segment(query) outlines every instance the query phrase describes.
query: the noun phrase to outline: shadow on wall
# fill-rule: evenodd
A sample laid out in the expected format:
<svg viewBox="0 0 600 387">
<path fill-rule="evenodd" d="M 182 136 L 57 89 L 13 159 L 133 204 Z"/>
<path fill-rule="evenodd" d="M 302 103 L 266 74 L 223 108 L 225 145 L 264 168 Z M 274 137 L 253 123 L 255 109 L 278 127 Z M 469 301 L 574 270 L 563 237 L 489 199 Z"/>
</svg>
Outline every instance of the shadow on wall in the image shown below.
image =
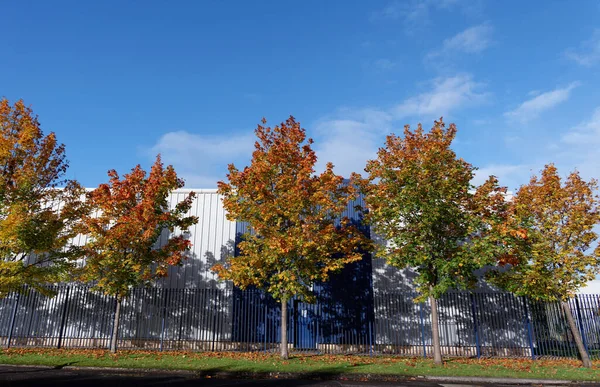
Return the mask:
<svg viewBox="0 0 600 387">
<path fill-rule="evenodd" d="M 370 283 L 370 258 L 368 254 L 363 261 L 349 265 L 340 273 L 332 277 L 328 283 L 315 284 L 316 301 L 313 305 L 293 299 L 288 302 L 288 340 L 295 349 L 316 349 L 325 344 L 343 344 L 366 345 L 372 341 L 370 328 L 372 319 L 373 305 Z M 245 343 L 251 348 L 273 348 L 280 340 L 280 326 L 281 322 L 280 303 L 262 292 L 254 289 L 243 291 L 234 287 L 233 294 L 233 325 L 232 340 Z"/>
<path fill-rule="evenodd" d="M 129 314 L 127 321 L 138 321 L 137 325 L 128 329 L 126 325 L 122 331 L 122 340 L 131 347 L 148 346 L 171 349 L 212 350 L 224 349 L 223 343 L 231 340 L 232 325 L 231 321 L 233 294 L 231 284 L 219 281 L 211 269 L 213 265 L 224 260 L 233 255 L 235 242 L 231 240 L 221 247 L 218 255 L 211 251 L 205 251 L 202 259 L 191 251 L 181 266 L 170 268 L 168 277 L 158 281 L 156 288 L 136 289 L 125 309 Z"/>
<path fill-rule="evenodd" d="M 289 312 L 288 331 L 289 342 L 297 349 L 322 349 L 324 345 L 360 345 L 365 346 L 372 342 L 373 303 L 371 263 L 371 256 L 365 252 L 362 260 L 346 266 L 339 273 L 333 274 L 328 282 L 314 284 L 313 290 L 316 296 L 316 304 L 309 304 L 296 299 L 289 300 L 288 308 Z M 234 294 L 233 340 L 259 342 L 265 347 L 280 341 L 280 304 L 267 295 L 257 291 L 243 292 L 236 288 Z M 234 253 L 238 253 L 237 246 L 248 229 L 247 223 L 239 222 L 237 226 Z M 352 221 L 354 225 L 368 233 L 359 219 Z"/>
<path fill-rule="evenodd" d="M 216 263 L 223 263 L 228 258 L 234 255 L 237 241 L 232 240 L 228 240 L 225 244 L 220 246 L 216 245 L 213 250 L 205 250 L 200 256 L 192 251 L 188 251 L 185 258 L 180 265 L 169 268 L 167 277 L 160 279 L 156 282 L 156 286 L 174 289 L 190 289 L 197 288 L 204 289 L 223 288 L 230 286 L 225 282 L 219 281 L 216 275 L 211 269 Z M 165 242 L 169 236 L 169 230 L 164 230 L 158 245 Z M 191 238 L 190 233 L 186 237 Z"/>
<path fill-rule="evenodd" d="M 119 348 L 182 349 L 209 350 L 223 349 L 221 342 L 231 341 L 231 289 L 171 289 L 154 287 L 133 289 L 130 295 L 123 301 L 119 331 Z M 49 298 L 34 291 L 0 300 L 0 309 L 3 313 L 0 330 L 0 334 L 6 343 L 10 335 L 12 346 L 107 348 L 111 334 L 115 307 L 115 299 L 79 286 L 61 286 L 53 288 L 57 295 Z"/>
<path fill-rule="evenodd" d="M 225 282 L 220 282 L 210 270 L 213 265 L 239 253 L 237 246 L 248 227 L 242 223 L 236 223 L 235 238 L 212 250 L 204 250 L 200 258 L 192 251 L 182 265 L 171 269 L 167 278 L 158 281 L 154 287 L 135 289 L 123 305 L 119 346 L 125 348 L 215 350 L 233 349 L 244 350 L 274 350 L 280 339 L 280 305 L 270 297 L 258 291 L 242 291 Z M 362 261 L 347 266 L 327 282 L 313 285 L 318 301 L 313 305 L 290 299 L 289 307 L 288 336 L 295 349 L 325 352 L 368 352 L 416 355 L 431 355 L 431 329 L 429 303 L 415 303 L 414 280 L 417 274 L 411 270 L 398 270 L 365 253 Z M 522 298 L 499 292 L 483 281 L 473 292 L 451 292 L 439 300 L 441 340 L 445 355 L 468 356 L 531 356 L 532 347 L 536 355 L 575 356 L 575 350 L 562 313 L 555 304 L 525 302 Z M 18 297 L 12 295 L 0 301 L 0 342 L 6 344 L 8 336 L 12 336 L 11 344 L 25 346 L 108 347 L 115 306 L 114 299 L 79 286 L 64 286 L 54 287 L 58 295 L 51 299 L 32 291 Z M 576 319 L 580 308 L 589 348 L 600 347 L 599 299 L 591 299 L 572 306 Z M 162 242 L 170 235 L 167 230 L 161 237 Z M 353 223 L 362 228 L 359 216 Z"/>
<path fill-rule="evenodd" d="M 279 304 L 260 292 L 228 289 L 188 289 L 136 288 L 124 303 L 119 346 L 123 348 L 214 350 L 273 350 L 279 340 Z M 404 354 L 415 356 L 431 354 L 429 305 L 413 303 L 414 292 L 378 292 L 373 294 L 374 316 L 369 321 L 368 292 L 360 286 L 351 289 L 344 283 L 351 277 L 359 284 L 365 267 L 358 266 L 345 269 L 352 274 L 344 273 L 318 288 L 317 302 L 314 306 L 290 300 L 289 337 L 294 349 L 318 351 L 327 353 L 366 352 Z M 534 303 L 503 293 L 462 293 L 450 292 L 440 300 L 441 343 L 444 354 L 458 356 L 531 356 L 532 345 L 535 356 L 576 356 L 576 351 L 562 311 L 557 303 Z M 112 329 L 114 299 L 78 286 L 53 287 L 57 294 L 53 299 L 33 291 L 17 296 L 13 294 L 0 301 L 0 338 L 5 346 L 9 335 L 13 346 L 106 348 Z M 600 327 L 598 295 L 572 301 L 571 306 L 578 323 L 583 326 L 587 347 L 597 356 Z"/>
<path fill-rule="evenodd" d="M 67 346 L 74 347 L 104 347 L 108 345 L 108 341 L 112 328 L 112 322 L 115 306 L 114 299 L 79 286 L 71 286 L 66 285 L 49 287 L 56 293 L 54 297 L 46 296 L 32 290 L 1 300 L 3 312 L 10 310 L 11 319 L 3 319 L 2 335 L 11 336 L 11 346 L 28 346 L 51 347 Z"/>
<path fill-rule="evenodd" d="M 185 341 L 210 342 L 231 340 L 231 310 L 232 290 L 224 283 L 218 283 L 215 277 L 206 274 L 217 261 L 213 252 L 207 251 L 204 255 L 205 260 L 200 260 L 193 252 L 189 252 L 187 258 L 181 266 L 170 268 L 168 277 L 156 281 L 151 287 L 132 289 L 131 295 L 123 301 L 119 330 L 120 348 L 185 348 Z M 31 290 L 19 296 L 13 295 L 1 301 L 0 336 L 5 342 L 11 335 L 11 345 L 32 346 L 107 347 L 111 336 L 115 307 L 115 299 L 78 284 L 64 285 L 51 287 L 56 293 L 56 297 L 48 297 Z M 233 254 L 234 241 L 229 241 L 226 246 L 222 246 L 219 256 L 221 260 Z M 164 243 L 171 234 L 165 229 L 156 245 Z"/>
<path fill-rule="evenodd" d="M 524 300 L 509 294 L 501 292 L 483 280 L 470 292 L 451 291 L 439 299 L 438 305 L 440 320 L 440 340 L 444 354 L 460 356 L 526 355 L 531 352 L 530 335 Z M 376 342 L 382 346 L 382 351 L 406 353 L 416 355 L 431 354 L 432 349 L 431 332 L 431 310 L 429 302 L 415 303 L 416 293 L 414 283 L 417 273 L 411 269 L 399 270 L 387 264 L 384 259 L 378 258 L 373 260 L 373 280 L 375 303 L 375 330 Z M 485 269 L 478 274 L 482 278 Z"/>
</svg>

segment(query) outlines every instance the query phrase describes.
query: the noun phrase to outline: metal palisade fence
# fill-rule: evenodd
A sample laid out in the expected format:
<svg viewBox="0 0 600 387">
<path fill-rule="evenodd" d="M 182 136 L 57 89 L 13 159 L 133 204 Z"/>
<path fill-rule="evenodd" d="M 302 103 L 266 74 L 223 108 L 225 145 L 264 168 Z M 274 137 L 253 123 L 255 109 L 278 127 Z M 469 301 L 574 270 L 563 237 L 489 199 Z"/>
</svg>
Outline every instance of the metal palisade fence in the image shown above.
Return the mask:
<svg viewBox="0 0 600 387">
<path fill-rule="evenodd" d="M 208 351 L 276 351 L 280 338 L 280 304 L 260 291 L 229 289 L 189 289 L 135 288 L 123 304 L 118 343 L 120 349 L 181 350 Z M 324 292 L 317 294 L 317 303 L 309 304 L 294 300 L 289 301 L 288 337 L 291 351 L 317 353 L 352 353 L 370 355 L 430 356 L 432 352 L 430 311 L 428 303 L 414 303 L 415 293 L 376 292 L 358 300 L 340 302 Z M 577 357 L 577 351 L 560 304 L 536 302 L 504 293 L 478 293 L 456 292 L 447 294 L 439 300 L 441 344 L 443 355 L 465 357 L 519 357 L 542 358 Z M 50 289 L 56 294 L 52 298 L 32 290 L 10 295 L 0 301 L 0 346 L 9 347 L 108 348 L 115 308 L 114 299 L 81 286 L 57 286 Z M 600 295 L 580 295 L 571 300 L 571 307 L 586 347 L 592 358 L 600 359 Z"/>
</svg>

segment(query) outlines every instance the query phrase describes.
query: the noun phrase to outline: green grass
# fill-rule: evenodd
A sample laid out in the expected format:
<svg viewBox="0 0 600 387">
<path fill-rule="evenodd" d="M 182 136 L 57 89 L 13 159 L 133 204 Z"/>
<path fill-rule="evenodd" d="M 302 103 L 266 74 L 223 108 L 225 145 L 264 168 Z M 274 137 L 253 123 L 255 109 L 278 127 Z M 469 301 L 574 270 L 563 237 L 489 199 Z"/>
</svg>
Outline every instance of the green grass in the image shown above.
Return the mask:
<svg viewBox="0 0 600 387">
<path fill-rule="evenodd" d="M 83 367 L 117 367 L 139 369 L 191 370 L 209 375 L 218 372 L 231 372 L 264 374 L 273 372 L 288 373 L 299 372 L 316 375 L 367 374 L 387 375 L 396 377 L 411 376 L 463 376 L 555 379 L 587 381 L 600 381 L 600 362 L 595 362 L 593 369 L 582 368 L 577 360 L 544 360 L 534 361 L 523 359 L 446 359 L 444 366 L 435 367 L 431 360 L 419 358 L 413 358 L 324 355 L 305 356 L 297 355 L 285 361 L 274 355 L 259 353 L 216 353 L 121 351 L 115 355 L 102 350 L 11 349 L 0 351 L 0 363 L 7 364 L 58 366 L 69 365 Z"/>
</svg>

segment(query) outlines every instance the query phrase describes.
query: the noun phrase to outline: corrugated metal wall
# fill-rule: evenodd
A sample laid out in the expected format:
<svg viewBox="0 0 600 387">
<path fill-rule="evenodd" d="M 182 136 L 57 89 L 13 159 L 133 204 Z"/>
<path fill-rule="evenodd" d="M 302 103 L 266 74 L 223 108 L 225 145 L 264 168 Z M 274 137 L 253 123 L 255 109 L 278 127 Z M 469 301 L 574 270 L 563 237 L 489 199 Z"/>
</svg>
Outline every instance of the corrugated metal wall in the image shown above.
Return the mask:
<svg viewBox="0 0 600 387">
<path fill-rule="evenodd" d="M 197 194 L 188 214 L 198 216 L 198 223 L 190 228 L 188 238 L 193 244 L 187 259 L 179 266 L 170 268 L 168 276 L 157 281 L 156 287 L 168 289 L 135 289 L 132 295 L 124 302 L 123 309 L 122 338 L 128 337 L 128 345 L 132 345 L 138 337 L 130 337 L 132 332 L 144 332 L 148 334 L 157 330 L 157 326 L 146 326 L 151 322 L 155 325 L 161 323 L 148 318 L 168 307 L 170 319 L 175 319 L 177 323 L 165 320 L 166 328 L 160 328 L 165 332 L 176 326 L 182 326 L 183 310 L 198 308 L 203 302 L 216 317 L 215 302 L 218 302 L 219 319 L 218 324 L 219 340 L 227 340 L 231 337 L 232 323 L 232 313 L 231 284 L 218 281 L 216 275 L 210 270 L 211 266 L 233 254 L 236 235 L 236 222 L 227 221 L 220 194 L 214 189 L 183 189 L 172 192 L 169 198 L 169 204 L 172 209 L 193 191 Z M 104 345 L 110 333 L 110 313 L 114 312 L 114 299 L 97 292 L 89 292 L 77 286 L 72 287 L 71 294 L 65 293 L 53 298 L 37 297 L 28 299 L 31 305 L 20 304 L 19 318 L 31 321 L 46 322 L 47 334 L 54 337 L 62 336 L 58 329 L 64 330 L 65 335 L 72 338 L 73 343 L 63 343 L 63 345 Z M 192 316 L 185 316 L 190 321 L 186 327 L 186 335 L 205 339 L 200 322 Z M 87 240 L 87 235 L 79 235 L 71 242 L 76 245 L 84 245 Z M 169 232 L 165 229 L 157 245 L 163 245 L 169 239 Z M 230 296 L 219 296 L 218 299 L 208 301 L 203 298 L 221 295 L 220 289 Z M 67 317 L 53 312 L 57 310 L 65 311 Z M 188 292 L 195 297 L 186 297 L 185 289 L 190 289 Z M 195 291 L 191 289 L 213 289 L 213 291 Z M 23 335 L 17 329 L 15 336 Z M 178 235 L 182 232 L 176 229 L 174 234 Z M 0 325 L 4 326 L 4 322 L 0 318 Z M 87 337 L 85 344 L 80 340 Z M 184 305 L 193 302 L 194 306 Z M 167 300 L 162 300 L 166 294 Z M 70 300 L 67 306 L 66 298 Z"/>
<path fill-rule="evenodd" d="M 198 223 L 190 228 L 188 237 L 192 243 L 192 248 L 187 258 L 181 266 L 171 268 L 167 277 L 157 281 L 157 286 L 177 289 L 190 288 L 221 288 L 228 285 L 219 283 L 216 275 L 209 269 L 216 263 L 233 254 L 236 235 L 236 222 L 227 221 L 221 198 L 215 189 L 180 189 L 172 192 L 169 198 L 170 208 L 174 208 L 178 203 L 182 201 L 193 191 L 196 195 L 188 215 L 198 216 Z M 72 240 L 72 244 L 80 246 L 87 242 L 87 235 L 79 235 Z M 169 239 L 169 232 L 165 229 L 157 245 L 163 245 Z M 174 234 L 179 235 L 181 231 L 175 230 Z M 30 262 L 36 258 L 32 256 L 28 261 Z"/>
<path fill-rule="evenodd" d="M 182 266 L 170 269 L 168 277 L 158 282 L 160 286 L 172 288 L 207 288 L 224 287 L 224 283 L 219 284 L 216 275 L 209 269 L 216 263 L 233 254 L 235 245 L 236 233 L 236 222 L 227 220 L 221 197 L 215 190 L 199 189 L 195 190 L 178 190 L 171 193 L 170 204 L 172 208 L 178 203 L 186 198 L 190 191 L 194 191 L 196 196 L 189 214 L 198 216 L 198 223 L 191 227 L 189 238 L 192 243 L 192 248 L 189 256 Z M 161 244 L 166 242 L 168 236 L 165 232 L 161 239 Z"/>
<path fill-rule="evenodd" d="M 188 237 L 193 245 L 187 259 L 180 266 L 169 268 L 168 277 L 158 280 L 156 286 L 175 289 L 192 288 L 216 288 L 231 287 L 231 285 L 218 281 L 217 277 L 211 270 L 212 266 L 235 254 L 236 240 L 243 233 L 247 231 L 247 224 L 240 222 L 226 220 L 226 212 L 223 207 L 222 198 L 215 189 L 180 189 L 172 192 L 169 198 L 169 204 L 172 209 L 193 191 L 196 195 L 188 215 L 198 216 L 198 223 L 190 228 Z M 342 216 L 346 216 L 359 226 L 361 221 L 361 212 L 356 210 L 356 205 L 363 205 L 362 197 L 353 202 L 349 203 Z M 79 235 L 72 240 L 73 245 L 84 245 L 87 241 L 87 235 Z M 157 245 L 163 245 L 169 239 L 169 232 L 165 229 Z M 179 235 L 180 231 L 176 230 L 174 234 Z M 36 257 L 30 257 L 31 261 Z M 57 209 L 61 206 L 59 202 Z"/>
</svg>

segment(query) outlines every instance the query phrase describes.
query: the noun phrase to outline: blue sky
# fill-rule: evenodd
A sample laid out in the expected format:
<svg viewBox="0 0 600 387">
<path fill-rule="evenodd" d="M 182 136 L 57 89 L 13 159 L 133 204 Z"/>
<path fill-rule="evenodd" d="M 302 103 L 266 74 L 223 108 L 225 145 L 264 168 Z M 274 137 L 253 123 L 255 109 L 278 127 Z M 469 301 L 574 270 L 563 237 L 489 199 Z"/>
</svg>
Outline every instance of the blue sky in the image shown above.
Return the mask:
<svg viewBox="0 0 600 387">
<path fill-rule="evenodd" d="M 555 162 L 564 174 L 577 167 L 586 177 L 599 176 L 600 140 L 600 2 L 444 0 L 402 1 L 306 1 L 302 2 L 182 1 L 167 4 L 163 1 L 54 1 L 31 1 L 3 3 L 3 48 L 0 63 L 0 95 L 12 100 L 23 98 L 39 115 L 45 131 L 54 131 L 66 146 L 71 165 L 68 175 L 91 187 L 105 181 L 108 168 L 124 173 L 138 163 L 148 165 L 159 151 L 167 163 L 173 163 L 190 187 L 212 188 L 224 177 L 226 163 L 246 164 L 252 149 L 254 127 L 264 115 L 272 125 L 293 114 L 313 136 L 321 165 L 331 160 L 342 175 L 362 168 L 390 132 L 401 132 L 403 125 L 421 122 L 428 128 L 437 116 L 458 124 L 459 132 L 455 146 L 459 155 L 481 168 L 478 180 L 493 172 L 512 190 L 548 162 Z"/>
<path fill-rule="evenodd" d="M 0 53 L 0 95 L 13 101 L 22 97 L 36 111 L 46 132 L 54 131 L 66 146 L 71 165 L 68 174 L 90 188 L 106 180 L 106 170 L 113 168 L 122 174 L 138 163 L 148 166 L 158 152 L 187 180 L 188 187 L 211 188 L 224 176 L 229 161 L 243 167 L 248 161 L 253 147 L 253 129 L 264 115 L 272 125 L 294 114 L 314 139 L 321 166 L 331 160 L 342 175 L 361 170 L 390 132 L 400 133 L 404 124 L 422 123 L 428 128 L 438 116 L 457 124 L 459 133 L 454 147 L 459 155 L 480 168 L 477 182 L 494 173 L 513 191 L 546 163 L 554 161 L 564 175 L 576 168 L 587 178 L 600 176 L 600 2 L 454 0 L 390 1 L 310 0 L 299 2 L 275 1 L 25 1 L 2 2 L 2 49 Z"/>
</svg>

